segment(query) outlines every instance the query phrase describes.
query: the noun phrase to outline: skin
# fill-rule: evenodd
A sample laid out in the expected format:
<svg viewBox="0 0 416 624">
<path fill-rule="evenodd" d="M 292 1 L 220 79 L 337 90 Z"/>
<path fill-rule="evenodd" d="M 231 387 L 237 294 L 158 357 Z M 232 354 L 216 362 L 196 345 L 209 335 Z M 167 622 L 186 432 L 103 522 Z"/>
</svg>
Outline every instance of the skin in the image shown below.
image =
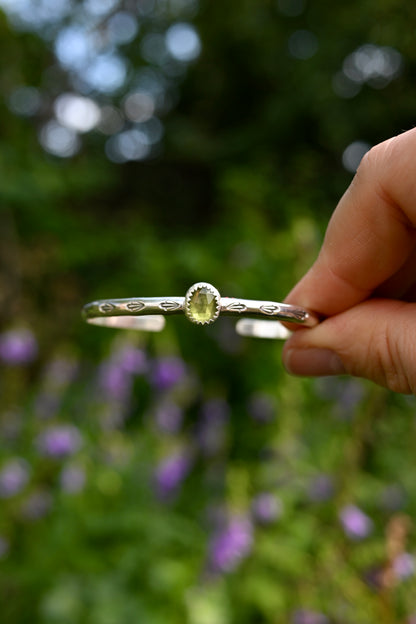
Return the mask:
<svg viewBox="0 0 416 624">
<path fill-rule="evenodd" d="M 288 295 L 286 302 L 304 306 L 319 313 L 325 320 L 313 329 L 297 329 L 286 343 L 283 352 L 283 361 L 288 372 L 297 375 L 313 376 L 347 374 L 367 378 L 394 391 L 404 393 L 416 393 L 416 128 L 377 145 L 365 155 L 350 186 L 341 199 L 330 221 L 321 250 L 313 266 Z"/>
</svg>

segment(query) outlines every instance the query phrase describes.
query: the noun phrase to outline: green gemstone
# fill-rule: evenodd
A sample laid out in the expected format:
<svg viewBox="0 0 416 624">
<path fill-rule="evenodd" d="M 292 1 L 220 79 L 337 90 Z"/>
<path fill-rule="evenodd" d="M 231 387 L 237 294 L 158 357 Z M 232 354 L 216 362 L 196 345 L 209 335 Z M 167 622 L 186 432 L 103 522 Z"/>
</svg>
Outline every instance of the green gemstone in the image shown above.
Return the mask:
<svg viewBox="0 0 416 624">
<path fill-rule="evenodd" d="M 209 323 L 216 317 L 217 305 L 215 294 L 206 287 L 204 286 L 197 289 L 190 298 L 189 305 L 189 312 L 194 322 L 203 323 Z"/>
</svg>

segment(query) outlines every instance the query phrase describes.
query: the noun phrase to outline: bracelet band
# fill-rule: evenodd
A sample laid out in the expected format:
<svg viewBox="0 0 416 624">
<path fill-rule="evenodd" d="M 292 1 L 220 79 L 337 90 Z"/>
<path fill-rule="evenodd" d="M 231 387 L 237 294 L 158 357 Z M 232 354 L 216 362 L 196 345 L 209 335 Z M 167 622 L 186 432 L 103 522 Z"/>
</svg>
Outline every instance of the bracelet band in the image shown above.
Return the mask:
<svg viewBox="0 0 416 624">
<path fill-rule="evenodd" d="M 184 297 L 139 297 L 120 299 L 108 299 L 91 302 L 83 307 L 83 316 L 86 321 L 93 324 L 111 327 L 149 331 L 161 331 L 165 324 L 165 316 L 184 313 L 191 322 L 200 325 L 212 324 L 219 316 L 250 317 L 255 318 L 241 318 L 236 327 L 238 333 L 245 336 L 271 338 L 286 338 L 290 333 L 279 321 L 295 323 L 311 328 L 319 322 L 318 316 L 309 310 L 294 305 L 269 301 L 221 297 L 217 289 L 205 282 L 199 282 L 191 286 Z"/>
</svg>

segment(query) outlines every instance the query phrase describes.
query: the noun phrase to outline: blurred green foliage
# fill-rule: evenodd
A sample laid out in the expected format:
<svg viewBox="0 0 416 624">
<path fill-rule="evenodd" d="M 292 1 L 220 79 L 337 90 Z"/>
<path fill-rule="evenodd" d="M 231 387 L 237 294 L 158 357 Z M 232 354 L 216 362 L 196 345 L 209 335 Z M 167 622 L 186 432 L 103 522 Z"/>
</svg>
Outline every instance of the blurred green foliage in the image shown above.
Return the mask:
<svg viewBox="0 0 416 624">
<path fill-rule="evenodd" d="M 352 178 L 341 162 L 345 148 L 356 140 L 373 144 L 414 125 L 416 53 L 414 44 L 416 7 L 393 0 L 356 0 L 343 5 L 325 2 L 230 0 L 226 3 L 201 1 L 191 19 L 202 41 L 202 53 L 174 83 L 175 103 L 163 114 L 164 136 L 158 155 L 148 160 L 115 163 L 106 158 L 105 136 L 94 130 L 84 135 L 82 149 L 70 159 L 47 154 L 38 141 L 44 123 L 53 116 L 53 99 L 74 87 L 54 57 L 52 35 L 13 27 L 3 14 L 0 20 L 1 79 L 0 198 L 0 346 L 28 328 L 38 348 L 20 361 L 1 361 L 0 542 L 1 621 L 10 624 L 120 624 L 143 621 L 152 624 L 276 624 L 413 623 L 415 616 L 414 535 L 415 401 L 355 380 L 305 380 L 289 378 L 280 366 L 280 344 L 238 338 L 227 318 L 204 330 L 174 317 L 160 335 L 148 337 L 83 325 L 79 316 L 82 304 L 97 298 L 184 293 L 193 282 L 206 279 L 227 295 L 280 300 L 314 260 L 332 209 Z M 347 57 L 366 44 L 399 52 L 401 69 L 391 80 L 346 80 L 343 70 Z M 38 88 L 44 100 L 38 114 L 28 119 L 13 114 L 9 98 L 21 85 Z M 161 8 L 147 27 L 161 33 L 172 20 L 167 7 L 182 3 L 125 3 L 126 9 L 145 4 Z M 175 459 L 170 495 L 158 490 L 157 477 L 162 461 Z M 146 64 L 137 38 L 122 48 L 131 71 Z M 165 361 L 177 376 L 165 385 L 154 378 Z M 125 349 L 147 362 L 141 370 L 130 370 Z M 121 106 L 122 92 L 101 99 Z M 177 415 L 178 421 L 162 421 L 164 413 Z M 232 563 L 218 565 L 218 551 Z"/>
</svg>

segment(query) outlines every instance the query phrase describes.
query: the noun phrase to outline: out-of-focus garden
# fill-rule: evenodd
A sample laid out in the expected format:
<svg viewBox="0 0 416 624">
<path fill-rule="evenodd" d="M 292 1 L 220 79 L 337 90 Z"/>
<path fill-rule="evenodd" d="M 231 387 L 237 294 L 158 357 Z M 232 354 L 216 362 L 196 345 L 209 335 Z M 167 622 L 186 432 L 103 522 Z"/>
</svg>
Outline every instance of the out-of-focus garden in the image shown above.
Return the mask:
<svg viewBox="0 0 416 624">
<path fill-rule="evenodd" d="M 183 317 L 170 317 L 163 333 L 150 335 L 85 325 L 79 312 L 85 302 L 108 297 L 183 295 L 193 282 L 208 280 L 226 295 L 280 301 L 315 258 L 329 217 L 369 146 L 413 126 L 416 118 L 416 5 L 395 0 L 354 0 L 344 3 L 297 0 L 0 0 L 1 97 L 0 174 L 0 621 L 5 624 L 371 624 L 416 622 L 416 580 L 415 401 L 353 378 L 309 380 L 288 377 L 281 365 L 281 342 L 238 337 L 231 318 L 222 318 L 207 328 L 192 325 Z"/>
</svg>

